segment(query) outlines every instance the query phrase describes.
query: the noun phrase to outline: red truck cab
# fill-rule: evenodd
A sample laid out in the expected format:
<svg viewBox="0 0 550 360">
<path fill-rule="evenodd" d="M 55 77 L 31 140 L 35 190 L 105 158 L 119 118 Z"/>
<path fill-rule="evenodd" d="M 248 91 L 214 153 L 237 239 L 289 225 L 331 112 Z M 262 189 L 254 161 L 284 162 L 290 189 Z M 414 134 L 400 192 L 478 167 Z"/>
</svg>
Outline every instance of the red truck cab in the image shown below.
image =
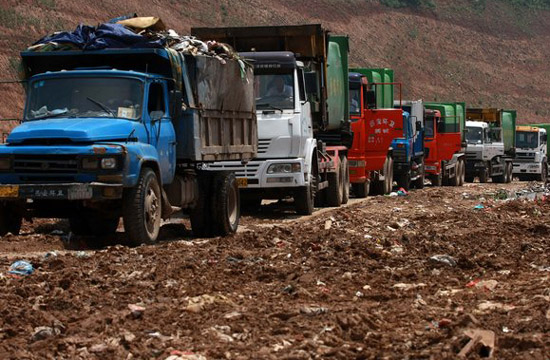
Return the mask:
<svg viewBox="0 0 550 360">
<path fill-rule="evenodd" d="M 369 84 L 366 76 L 352 71 L 349 75 L 350 93 L 350 114 L 352 130 L 354 134 L 352 147 L 348 153 L 350 173 L 350 181 L 355 197 L 366 197 L 370 192 L 378 194 L 386 194 L 391 192 L 393 181 L 393 166 L 390 146 L 393 139 L 403 136 L 403 115 L 402 110 L 393 108 L 381 109 L 376 107 L 376 86 L 381 84 Z"/>
</svg>

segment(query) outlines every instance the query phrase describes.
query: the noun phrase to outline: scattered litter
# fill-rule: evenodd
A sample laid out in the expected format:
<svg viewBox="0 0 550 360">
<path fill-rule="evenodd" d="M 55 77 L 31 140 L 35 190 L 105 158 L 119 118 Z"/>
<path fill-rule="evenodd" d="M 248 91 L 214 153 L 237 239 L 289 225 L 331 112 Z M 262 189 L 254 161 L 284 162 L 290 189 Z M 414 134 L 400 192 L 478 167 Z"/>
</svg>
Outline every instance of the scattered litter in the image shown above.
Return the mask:
<svg viewBox="0 0 550 360">
<path fill-rule="evenodd" d="M 196 313 L 200 312 L 210 305 L 217 303 L 232 303 L 224 296 L 220 295 L 216 295 L 212 296 L 212 295 L 205 294 L 195 297 L 187 298 L 189 304 L 185 308 L 186 311 Z"/>
<path fill-rule="evenodd" d="M 64 232 L 61 230 L 54 230 L 49 234 L 54 235 L 64 235 Z"/>
<path fill-rule="evenodd" d="M 474 206 L 474 209 L 477 210 L 481 210 L 485 208 L 486 207 L 482 204 L 478 204 Z"/>
<path fill-rule="evenodd" d="M 363 288 L 363 290 L 371 290 L 372 289 L 370 285 L 364 285 Z"/>
<path fill-rule="evenodd" d="M 205 359 L 207 358 L 202 355 L 194 353 L 190 351 L 186 351 L 174 350 L 170 352 L 170 356 L 165 359 L 166 360 L 207 360 Z"/>
<path fill-rule="evenodd" d="M 51 251 L 47 252 L 44 256 L 44 258 L 54 258 L 58 256 L 58 253 L 55 251 Z"/>
<path fill-rule="evenodd" d="M 505 326 L 502 327 L 502 332 L 505 333 L 511 333 L 512 331 L 512 330 Z"/>
<path fill-rule="evenodd" d="M 355 294 L 356 297 L 360 298 L 364 296 L 364 295 L 361 291 L 357 291 Z"/>
<path fill-rule="evenodd" d="M 473 350 L 478 346 L 475 345 L 481 344 L 477 352 L 480 357 L 485 357 L 489 358 L 492 357 L 495 346 L 495 332 L 488 330 L 472 329 L 468 329 L 464 331 L 464 335 L 470 339 L 470 340 L 461 350 L 458 355 L 460 357 L 465 357 Z"/>
<path fill-rule="evenodd" d="M 15 275 L 20 275 L 22 276 L 31 275 L 34 271 L 33 265 L 26 261 L 20 260 L 11 264 L 9 268 L 9 273 Z"/>
<path fill-rule="evenodd" d="M 406 196 L 410 194 L 403 188 L 399 188 L 397 192 L 397 195 L 400 196 Z"/>
<path fill-rule="evenodd" d="M 486 311 L 495 310 L 502 310 L 506 312 L 510 311 L 516 308 L 512 305 L 508 305 L 496 302 L 489 301 L 485 301 L 478 304 L 478 310 L 482 312 Z"/>
<path fill-rule="evenodd" d="M 60 334 L 61 333 L 59 329 L 55 329 L 51 327 L 42 326 L 40 327 L 35 328 L 33 334 L 31 338 L 31 342 L 33 342 L 46 339 Z"/>
<path fill-rule="evenodd" d="M 398 195 L 398 193 L 396 192 L 390 192 L 389 196 L 392 197 L 397 197 Z"/>
<path fill-rule="evenodd" d="M 345 272 L 342 276 L 342 278 L 349 280 L 351 280 L 353 278 L 353 274 L 350 272 Z"/>
<path fill-rule="evenodd" d="M 393 245 L 390 250 L 390 252 L 398 254 L 399 253 L 403 253 L 404 250 L 402 246 L 400 245 Z"/>
<path fill-rule="evenodd" d="M 429 259 L 434 262 L 441 263 L 451 267 L 453 267 L 457 265 L 457 260 L 454 258 L 448 255 L 434 255 L 429 258 Z"/>
<path fill-rule="evenodd" d="M 326 220 L 324 225 L 324 229 L 327 230 L 329 230 L 331 228 L 332 224 L 332 220 Z"/>
<path fill-rule="evenodd" d="M 327 313 L 328 309 L 324 307 L 317 306 L 313 305 L 315 306 L 305 306 L 301 308 L 300 309 L 300 313 L 301 313 L 308 316 L 315 316 Z"/>
<path fill-rule="evenodd" d="M 474 286 L 477 288 L 482 288 L 487 290 L 492 291 L 495 289 L 498 284 L 498 281 L 494 280 L 484 280 L 477 282 L 478 283 Z"/>
<path fill-rule="evenodd" d="M 132 317 L 136 318 L 141 318 L 145 309 L 144 307 L 136 304 L 128 304 L 128 308 L 130 309 Z"/>
<path fill-rule="evenodd" d="M 392 286 L 394 288 L 400 289 L 406 291 L 413 289 L 422 288 L 428 286 L 424 283 L 412 284 L 401 283 L 397 283 Z"/>
<path fill-rule="evenodd" d="M 89 258 L 90 256 L 90 254 L 84 251 L 80 251 L 76 252 L 75 256 L 78 258 Z"/>
</svg>

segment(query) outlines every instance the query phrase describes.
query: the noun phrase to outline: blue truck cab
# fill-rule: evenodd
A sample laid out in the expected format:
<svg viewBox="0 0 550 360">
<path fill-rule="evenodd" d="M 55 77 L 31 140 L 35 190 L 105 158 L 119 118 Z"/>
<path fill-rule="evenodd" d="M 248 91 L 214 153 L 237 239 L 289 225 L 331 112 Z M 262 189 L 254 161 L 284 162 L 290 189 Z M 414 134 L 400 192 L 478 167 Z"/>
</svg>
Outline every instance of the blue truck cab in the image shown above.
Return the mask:
<svg viewBox="0 0 550 360">
<path fill-rule="evenodd" d="M 424 184 L 424 131 L 422 121 L 415 116 L 411 116 L 411 112 L 413 112 L 412 105 L 402 105 L 403 113 L 403 137 L 397 138 L 392 141 L 392 150 L 394 176 L 398 186 L 408 190 L 413 185 L 417 188 L 423 188 Z"/>
<path fill-rule="evenodd" d="M 250 69 L 243 69 L 236 61 L 228 60 L 225 65 L 210 56 L 184 56 L 165 49 L 109 49 L 93 51 L 22 52 L 23 65 L 27 75 L 25 108 L 22 123 L 9 134 L 5 145 L 0 146 L 0 235 L 19 232 L 22 218 L 44 217 L 69 218 L 72 233 L 79 235 L 93 235 L 94 243 L 115 232 L 122 216 L 130 244 L 154 243 L 158 236 L 161 220 L 180 210 L 189 214 L 194 232 L 199 236 L 224 235 L 235 231 L 239 221 L 239 203 L 238 188 L 234 174 L 228 171 L 209 171 L 207 164 L 214 161 L 239 160 L 245 161 L 254 156 L 257 148 L 255 110 Z M 228 80 L 229 86 L 211 86 L 221 80 Z"/>
</svg>

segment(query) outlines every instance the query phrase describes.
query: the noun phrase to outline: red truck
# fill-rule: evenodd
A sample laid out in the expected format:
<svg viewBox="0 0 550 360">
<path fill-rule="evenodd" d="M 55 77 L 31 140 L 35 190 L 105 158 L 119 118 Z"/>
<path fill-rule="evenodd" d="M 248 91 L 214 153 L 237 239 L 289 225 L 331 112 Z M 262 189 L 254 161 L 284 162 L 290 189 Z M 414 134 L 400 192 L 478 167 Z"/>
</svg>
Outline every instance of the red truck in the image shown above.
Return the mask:
<svg viewBox="0 0 550 360">
<path fill-rule="evenodd" d="M 365 197 L 369 194 L 387 194 L 392 191 L 393 179 L 393 164 L 391 144 L 393 139 L 403 136 L 403 110 L 393 108 L 393 87 L 398 84 L 393 83 L 393 71 L 389 69 L 372 69 L 358 68 L 351 70 L 349 75 L 350 97 L 350 115 L 354 137 L 352 147 L 348 153 L 350 173 L 350 181 L 354 195 L 358 197 Z"/>
</svg>

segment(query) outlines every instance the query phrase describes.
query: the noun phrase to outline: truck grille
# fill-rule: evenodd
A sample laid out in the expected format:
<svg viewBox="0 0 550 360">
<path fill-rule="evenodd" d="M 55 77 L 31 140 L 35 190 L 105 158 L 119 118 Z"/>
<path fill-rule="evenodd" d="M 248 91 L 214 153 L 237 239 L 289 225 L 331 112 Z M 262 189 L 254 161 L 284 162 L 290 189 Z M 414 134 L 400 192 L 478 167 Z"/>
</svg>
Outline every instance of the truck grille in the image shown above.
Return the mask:
<svg viewBox="0 0 550 360">
<path fill-rule="evenodd" d="M 393 152 L 393 158 L 397 160 L 398 159 L 404 161 L 406 161 L 407 157 L 407 153 L 405 149 L 394 149 Z"/>
<path fill-rule="evenodd" d="M 264 154 L 267 152 L 271 142 L 271 139 L 259 139 L 258 142 L 258 154 Z"/>
<path fill-rule="evenodd" d="M 477 153 L 466 153 L 466 159 L 476 159 L 477 157 Z"/>
<path fill-rule="evenodd" d="M 28 174 L 32 173 L 33 174 L 77 174 L 79 166 L 76 155 L 17 155 L 14 157 L 13 168 L 15 173 Z"/>
<path fill-rule="evenodd" d="M 225 170 L 234 172 L 236 177 L 241 178 L 249 178 L 256 177 L 260 166 L 259 162 L 256 164 L 250 163 L 246 165 L 236 164 L 235 165 L 231 164 L 226 164 L 216 163 L 208 166 L 209 168 L 215 170 Z"/>
<path fill-rule="evenodd" d="M 525 161 L 534 161 L 535 157 L 535 153 L 516 153 L 516 159 L 514 160 Z"/>
</svg>

